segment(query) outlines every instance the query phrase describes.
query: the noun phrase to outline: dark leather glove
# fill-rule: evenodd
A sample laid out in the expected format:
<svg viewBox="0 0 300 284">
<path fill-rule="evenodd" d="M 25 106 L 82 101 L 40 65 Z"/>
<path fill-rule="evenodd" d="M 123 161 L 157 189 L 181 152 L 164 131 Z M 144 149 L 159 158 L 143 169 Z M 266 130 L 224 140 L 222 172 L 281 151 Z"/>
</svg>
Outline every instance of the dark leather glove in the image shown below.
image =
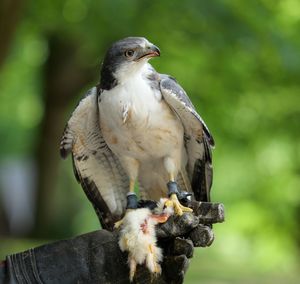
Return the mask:
<svg viewBox="0 0 300 284">
<path fill-rule="evenodd" d="M 127 254 L 120 251 L 118 244 L 118 231 L 112 232 L 101 230 L 79 236 L 72 239 L 60 241 L 45 245 L 20 253 L 7 256 L 5 265 L 0 266 L 0 283 L 61 283 L 65 284 L 72 283 L 106 283 L 121 284 L 129 283 L 129 271 L 127 261 Z M 212 239 L 212 232 L 210 226 L 198 223 L 204 215 L 196 216 L 190 213 L 187 213 L 180 217 L 176 217 L 172 216 L 167 222 L 157 227 L 158 244 L 163 248 L 164 254 L 164 259 L 162 265 L 162 274 L 155 279 L 144 266 L 139 266 L 133 283 L 155 283 L 159 284 L 172 283 L 183 283 L 184 274 L 189 264 L 189 259 L 193 254 L 194 245 L 199 246 L 211 245 Z M 201 207 L 193 209 L 195 213 L 200 212 Z M 211 209 L 201 213 L 211 214 Z"/>
</svg>

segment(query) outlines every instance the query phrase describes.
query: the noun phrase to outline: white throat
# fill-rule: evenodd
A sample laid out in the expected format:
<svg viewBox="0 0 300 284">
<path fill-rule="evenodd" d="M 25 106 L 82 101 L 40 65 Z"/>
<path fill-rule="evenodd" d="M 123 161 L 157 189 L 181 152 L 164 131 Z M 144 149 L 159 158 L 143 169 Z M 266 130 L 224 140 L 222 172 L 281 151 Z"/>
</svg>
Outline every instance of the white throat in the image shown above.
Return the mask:
<svg viewBox="0 0 300 284">
<path fill-rule="evenodd" d="M 149 60 L 141 60 L 137 62 L 132 62 L 124 65 L 119 68 L 114 74 L 114 75 L 117 80 L 118 84 L 122 85 L 126 83 L 129 80 L 135 78 L 133 77 L 138 77 L 140 76 L 148 70 L 150 66 L 147 62 Z"/>
</svg>

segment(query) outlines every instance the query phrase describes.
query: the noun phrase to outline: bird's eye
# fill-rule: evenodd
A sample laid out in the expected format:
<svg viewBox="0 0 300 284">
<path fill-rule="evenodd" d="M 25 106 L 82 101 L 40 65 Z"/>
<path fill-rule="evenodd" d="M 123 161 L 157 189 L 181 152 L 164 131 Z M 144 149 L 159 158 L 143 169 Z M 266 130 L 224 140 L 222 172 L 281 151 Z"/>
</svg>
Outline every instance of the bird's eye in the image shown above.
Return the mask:
<svg viewBox="0 0 300 284">
<path fill-rule="evenodd" d="M 135 53 L 134 50 L 126 50 L 125 52 L 125 56 L 128 57 L 132 57 L 134 54 Z"/>
</svg>

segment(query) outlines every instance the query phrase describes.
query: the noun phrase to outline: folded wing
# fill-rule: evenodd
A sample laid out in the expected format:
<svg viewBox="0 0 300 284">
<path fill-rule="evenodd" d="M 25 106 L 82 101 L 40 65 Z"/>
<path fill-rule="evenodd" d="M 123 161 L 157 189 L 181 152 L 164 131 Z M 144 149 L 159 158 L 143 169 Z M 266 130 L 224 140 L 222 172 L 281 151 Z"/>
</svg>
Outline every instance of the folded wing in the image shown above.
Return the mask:
<svg viewBox="0 0 300 284">
<path fill-rule="evenodd" d="M 188 157 L 187 171 L 195 199 L 201 201 L 210 201 L 210 191 L 212 184 L 213 173 L 212 166 L 212 156 L 211 149 L 214 145 L 214 140 L 202 118 L 200 116 L 196 111 L 192 103 L 185 92 L 176 81 L 176 80 L 166 75 L 161 75 L 160 88 L 164 99 L 178 116 L 182 122 L 184 129 L 184 133 L 185 145 Z"/>
<path fill-rule="evenodd" d="M 84 191 L 90 201 L 93 205 L 103 227 L 107 229 L 112 229 L 115 221 L 119 220 L 125 211 L 126 201 L 126 196 L 129 186 L 129 180 L 117 157 L 112 152 L 108 147 L 103 137 L 100 129 L 97 87 L 90 90 L 85 97 L 80 102 L 73 113 L 66 126 L 61 140 L 60 151 L 62 157 L 66 158 L 68 154 L 72 154 L 74 172 Z"/>
</svg>

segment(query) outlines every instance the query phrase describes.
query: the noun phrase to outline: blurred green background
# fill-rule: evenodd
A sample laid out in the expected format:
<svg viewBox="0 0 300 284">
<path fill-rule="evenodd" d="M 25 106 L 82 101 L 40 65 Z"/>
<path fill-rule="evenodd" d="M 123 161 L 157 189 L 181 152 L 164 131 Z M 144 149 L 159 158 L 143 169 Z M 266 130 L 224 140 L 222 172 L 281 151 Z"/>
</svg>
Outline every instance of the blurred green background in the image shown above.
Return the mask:
<svg viewBox="0 0 300 284">
<path fill-rule="evenodd" d="M 59 157 L 59 140 L 68 117 L 81 96 L 99 81 L 99 67 L 105 51 L 112 42 L 126 36 L 143 36 L 161 48 L 162 56 L 150 62 L 159 72 L 173 75 L 185 89 L 212 132 L 216 141 L 214 153 L 214 180 L 212 200 L 226 204 L 226 223 L 214 225 L 215 241 L 210 248 L 196 250 L 184 283 L 300 283 L 300 233 L 299 228 L 300 206 L 300 130 L 300 2 L 296 0 L 254 0 L 250 1 L 226 0 L 207 1 L 191 0 L 182 1 L 68 0 L 11 1 L 1 0 L 0 5 L 0 186 L 0 257 L 56 239 L 67 238 L 99 228 L 98 222 L 93 210 L 73 176 L 70 160 L 61 161 Z"/>
</svg>

